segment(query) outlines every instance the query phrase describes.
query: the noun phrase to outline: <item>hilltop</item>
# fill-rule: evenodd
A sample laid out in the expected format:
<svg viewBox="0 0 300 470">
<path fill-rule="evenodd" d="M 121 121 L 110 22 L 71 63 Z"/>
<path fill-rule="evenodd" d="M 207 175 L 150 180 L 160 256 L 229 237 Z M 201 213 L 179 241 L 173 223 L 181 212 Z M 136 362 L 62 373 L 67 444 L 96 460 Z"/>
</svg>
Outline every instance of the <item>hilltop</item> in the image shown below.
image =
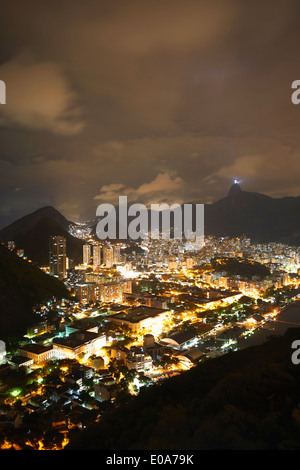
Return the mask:
<svg viewBox="0 0 300 470">
<path fill-rule="evenodd" d="M 49 238 L 56 235 L 63 236 L 66 240 L 66 245 L 67 255 L 70 259 L 71 264 L 82 262 L 82 251 L 83 241 L 72 236 L 68 230 L 71 223 L 58 211 L 52 207 L 47 206 L 36 211 L 19 219 L 12 224 L 0 231 L 0 241 L 6 242 L 11 240 L 15 242 L 17 249 L 24 249 L 25 256 L 40 265 L 49 265 Z"/>
<path fill-rule="evenodd" d="M 289 244 L 300 245 L 300 220 L 298 216 L 300 209 L 300 197 L 292 197 L 274 198 L 260 193 L 245 191 L 241 188 L 239 184 L 235 183 L 231 187 L 227 195 L 214 203 L 205 205 L 205 234 L 209 235 L 234 237 L 244 235 L 248 236 L 254 242 L 271 242 L 276 241 Z"/>
</svg>

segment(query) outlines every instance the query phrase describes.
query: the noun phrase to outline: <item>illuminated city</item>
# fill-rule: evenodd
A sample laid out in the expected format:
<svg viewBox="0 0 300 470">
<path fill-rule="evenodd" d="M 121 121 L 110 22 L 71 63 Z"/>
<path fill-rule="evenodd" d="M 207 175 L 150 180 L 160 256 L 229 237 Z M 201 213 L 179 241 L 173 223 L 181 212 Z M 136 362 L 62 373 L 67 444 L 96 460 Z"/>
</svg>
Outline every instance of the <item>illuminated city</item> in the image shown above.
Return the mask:
<svg viewBox="0 0 300 470">
<path fill-rule="evenodd" d="M 32 411 L 42 413 L 56 405 L 57 414 L 65 416 L 61 421 L 53 417 L 51 426 L 59 431 L 56 446 L 61 448 L 68 443 L 68 432 L 76 426 L 86 426 L 84 419 L 92 421 L 101 419 L 102 405 L 107 401 L 114 404 L 123 393 L 137 395 L 142 387 L 147 387 L 189 370 L 202 362 L 243 348 L 249 338 L 255 338 L 257 332 L 273 332 L 281 311 L 300 297 L 300 248 L 277 243 L 254 244 L 245 236 L 234 238 L 207 236 L 202 246 L 183 240 L 142 240 L 138 242 L 129 241 L 120 243 L 101 242 L 82 226 L 80 237 L 83 241 L 81 263 L 65 271 L 68 264 L 66 240 L 61 237 L 52 237 L 49 246 L 50 266 L 41 266 L 42 270 L 60 279 L 68 286 L 69 298 L 55 300 L 36 306 L 36 312 L 41 321 L 28 327 L 27 333 L 15 347 L 1 342 L 1 374 L 13 373 L 22 377 L 22 385 L 6 385 L 2 378 L 1 398 L 3 413 L 6 406 L 10 409 L 6 416 L 17 418 L 20 405 L 28 417 Z M 72 414 L 66 418 L 64 411 L 67 406 L 72 409 L 75 402 L 81 411 L 74 422 Z M 32 441 L 29 437 L 27 444 L 37 450 L 47 445 L 34 436 Z M 2 448 L 18 446 L 6 438 L 2 443 Z M 11 240 L 6 246 L 12 251 L 15 243 Z M 30 262 L 25 256 L 24 263 Z M 69 230 L 74 233 L 73 225 Z"/>
<path fill-rule="evenodd" d="M 39 453 L 96 450 L 98 465 L 123 465 L 142 468 L 146 465 L 203 465 L 204 450 L 300 450 L 300 133 L 299 2 L 295 0 L 144 0 L 63 0 L 15 0 L 1 5 L 0 26 L 0 449 L 4 451 L 44 451 Z"/>
</svg>

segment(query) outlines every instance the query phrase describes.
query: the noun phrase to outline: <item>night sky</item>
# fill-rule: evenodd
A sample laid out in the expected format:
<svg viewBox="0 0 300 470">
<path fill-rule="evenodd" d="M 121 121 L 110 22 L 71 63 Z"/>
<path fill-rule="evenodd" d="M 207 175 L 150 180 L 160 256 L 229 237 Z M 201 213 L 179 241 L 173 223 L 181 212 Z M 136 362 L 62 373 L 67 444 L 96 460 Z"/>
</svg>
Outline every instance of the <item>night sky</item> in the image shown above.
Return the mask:
<svg viewBox="0 0 300 470">
<path fill-rule="evenodd" d="M 291 83 L 300 78 L 300 0 L 238 0 L 158 0 L 73 0 L 53 1 L 14 0 L 1 3 L 0 28 L 0 79 L 5 81 L 7 89 L 7 104 L 0 107 L 0 228 L 22 216 L 46 205 L 54 206 L 72 221 L 95 217 L 97 205 L 103 202 L 116 203 L 119 195 L 128 195 L 128 200 L 149 203 L 212 202 L 226 195 L 234 177 L 239 179 L 243 189 L 267 194 L 274 197 L 300 196 L 300 107 L 291 103 Z"/>
</svg>

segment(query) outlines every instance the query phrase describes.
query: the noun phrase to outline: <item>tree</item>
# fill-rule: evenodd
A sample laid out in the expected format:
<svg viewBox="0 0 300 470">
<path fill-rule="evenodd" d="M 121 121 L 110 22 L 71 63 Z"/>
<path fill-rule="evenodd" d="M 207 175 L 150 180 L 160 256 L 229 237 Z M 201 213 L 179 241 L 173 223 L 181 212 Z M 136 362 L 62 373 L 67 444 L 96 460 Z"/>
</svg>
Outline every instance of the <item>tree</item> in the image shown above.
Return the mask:
<svg viewBox="0 0 300 470">
<path fill-rule="evenodd" d="M 56 430 L 52 429 L 46 431 L 43 439 L 42 440 L 45 449 L 50 449 L 48 450 L 57 449 L 61 449 L 64 438 L 63 434 Z"/>
<path fill-rule="evenodd" d="M 140 372 L 138 375 L 138 379 L 141 384 L 148 385 L 152 383 L 152 382 L 151 378 L 147 377 L 144 372 Z"/>
<path fill-rule="evenodd" d="M 45 384 L 48 385 L 60 385 L 63 383 L 61 379 L 59 371 L 51 371 L 45 378 Z"/>
</svg>

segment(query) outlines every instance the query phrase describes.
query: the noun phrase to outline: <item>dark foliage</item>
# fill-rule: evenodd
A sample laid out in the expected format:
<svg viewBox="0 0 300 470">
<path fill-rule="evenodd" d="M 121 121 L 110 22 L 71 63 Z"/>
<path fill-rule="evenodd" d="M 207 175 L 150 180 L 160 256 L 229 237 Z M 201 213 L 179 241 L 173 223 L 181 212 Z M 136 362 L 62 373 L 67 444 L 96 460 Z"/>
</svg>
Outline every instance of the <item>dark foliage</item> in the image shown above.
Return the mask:
<svg viewBox="0 0 300 470">
<path fill-rule="evenodd" d="M 220 272 L 226 272 L 230 276 L 239 276 L 244 277 L 250 279 L 255 276 L 262 279 L 270 275 L 270 271 L 268 267 L 264 265 L 254 261 L 245 259 L 227 258 L 222 258 L 211 261 L 211 267 L 213 271 Z"/>
<path fill-rule="evenodd" d="M 300 448 L 300 366 L 294 365 L 291 360 L 291 345 L 293 340 L 299 338 L 300 332 L 297 328 L 287 331 L 285 336 L 272 338 L 265 344 L 225 355 L 216 359 L 209 360 L 190 370 L 159 385 L 152 386 L 144 390 L 138 397 L 130 399 L 120 406 L 109 409 L 101 421 L 83 432 L 74 435 L 67 449 L 87 450 L 92 449 L 119 450 L 138 450 L 142 449 L 159 450 L 197 450 L 215 449 L 252 450 L 258 449 L 275 450 Z"/>
<path fill-rule="evenodd" d="M 35 319 L 32 309 L 35 305 L 46 301 L 54 297 L 58 299 L 63 298 L 67 298 L 69 294 L 63 283 L 45 273 L 31 263 L 27 262 L 8 250 L 2 245 L 0 245 L 0 336 L 2 340 L 9 336 L 15 336 L 25 333 L 27 328 Z"/>
</svg>

